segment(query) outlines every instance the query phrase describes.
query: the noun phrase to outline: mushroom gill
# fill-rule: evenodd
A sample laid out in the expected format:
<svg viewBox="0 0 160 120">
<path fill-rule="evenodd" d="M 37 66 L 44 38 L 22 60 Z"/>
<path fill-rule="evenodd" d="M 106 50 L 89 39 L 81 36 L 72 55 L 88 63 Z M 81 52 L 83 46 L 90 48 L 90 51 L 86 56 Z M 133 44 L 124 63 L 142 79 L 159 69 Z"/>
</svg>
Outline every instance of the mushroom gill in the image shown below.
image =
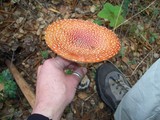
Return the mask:
<svg viewBox="0 0 160 120">
<path fill-rule="evenodd" d="M 63 19 L 65 20 L 61 20 L 54 22 L 48 26 L 45 32 L 45 39 L 48 46 L 56 53 L 66 59 L 77 62 L 90 63 L 103 61 L 108 59 L 112 57 L 117 54 L 117 53 L 120 49 L 120 43 L 118 38 L 115 33 L 110 30 L 106 28 L 93 23 L 89 21 L 74 19 Z"/>
</svg>

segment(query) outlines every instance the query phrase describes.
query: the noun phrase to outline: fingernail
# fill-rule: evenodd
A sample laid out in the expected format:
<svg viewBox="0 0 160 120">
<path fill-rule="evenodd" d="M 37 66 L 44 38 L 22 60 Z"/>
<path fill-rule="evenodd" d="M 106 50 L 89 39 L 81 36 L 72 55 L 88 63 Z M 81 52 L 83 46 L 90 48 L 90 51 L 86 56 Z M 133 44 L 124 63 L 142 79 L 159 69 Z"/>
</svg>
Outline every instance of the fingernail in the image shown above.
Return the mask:
<svg viewBox="0 0 160 120">
<path fill-rule="evenodd" d="M 87 73 L 87 69 L 86 68 L 82 68 L 83 73 L 86 74 Z"/>
</svg>

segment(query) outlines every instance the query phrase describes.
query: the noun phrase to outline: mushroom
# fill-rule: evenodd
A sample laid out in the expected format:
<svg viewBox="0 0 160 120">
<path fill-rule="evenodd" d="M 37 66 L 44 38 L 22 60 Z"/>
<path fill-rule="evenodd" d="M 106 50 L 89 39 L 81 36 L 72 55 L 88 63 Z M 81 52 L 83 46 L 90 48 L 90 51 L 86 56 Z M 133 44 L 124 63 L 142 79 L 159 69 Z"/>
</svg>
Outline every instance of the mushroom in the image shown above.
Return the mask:
<svg viewBox="0 0 160 120">
<path fill-rule="evenodd" d="M 116 34 L 110 30 L 104 27 L 98 25 L 89 21 L 74 19 L 65 19 L 63 20 L 59 20 L 55 22 L 54 22 L 48 26 L 45 32 L 45 39 L 47 44 L 51 50 L 52 50 L 59 55 L 64 58 L 75 62 L 84 63 L 91 63 L 103 61 L 108 59 L 112 57 L 117 54 L 120 49 L 120 42 Z"/>
</svg>

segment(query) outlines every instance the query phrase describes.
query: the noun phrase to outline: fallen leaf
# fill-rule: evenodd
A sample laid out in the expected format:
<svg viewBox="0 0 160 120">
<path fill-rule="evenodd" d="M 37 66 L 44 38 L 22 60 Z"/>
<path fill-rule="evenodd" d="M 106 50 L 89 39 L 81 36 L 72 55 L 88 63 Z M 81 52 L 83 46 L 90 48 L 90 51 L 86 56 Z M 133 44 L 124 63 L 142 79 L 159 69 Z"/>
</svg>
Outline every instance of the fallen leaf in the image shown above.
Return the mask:
<svg viewBox="0 0 160 120">
<path fill-rule="evenodd" d="M 102 109 L 104 108 L 104 103 L 102 102 L 100 102 L 98 106 L 101 110 Z"/>
<path fill-rule="evenodd" d="M 84 92 L 80 92 L 78 95 L 79 98 L 83 100 L 87 98 L 89 96 Z"/>
<path fill-rule="evenodd" d="M 128 64 L 129 60 L 127 57 L 123 57 L 122 60 L 124 63 Z"/>
<path fill-rule="evenodd" d="M 1 82 L 0 86 L 0 90 L 1 92 L 4 88 L 4 86 Z"/>
</svg>

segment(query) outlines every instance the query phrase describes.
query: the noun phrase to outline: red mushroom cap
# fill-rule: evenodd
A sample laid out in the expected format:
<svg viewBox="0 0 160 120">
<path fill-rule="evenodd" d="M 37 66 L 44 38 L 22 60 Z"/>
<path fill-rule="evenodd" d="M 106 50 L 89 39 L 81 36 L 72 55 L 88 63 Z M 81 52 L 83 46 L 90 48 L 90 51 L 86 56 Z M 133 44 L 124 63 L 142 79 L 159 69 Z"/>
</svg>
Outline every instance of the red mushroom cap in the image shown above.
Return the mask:
<svg viewBox="0 0 160 120">
<path fill-rule="evenodd" d="M 45 32 L 45 39 L 47 44 L 54 52 L 63 57 L 69 60 L 77 62 L 90 63 L 103 61 L 108 59 L 114 56 L 120 49 L 120 43 L 118 38 L 115 33 L 110 30 L 106 28 L 93 23 L 89 21 L 80 20 L 76 19 L 63 19 L 65 20 L 61 20 L 54 22 L 50 25 L 48 27 Z"/>
</svg>

